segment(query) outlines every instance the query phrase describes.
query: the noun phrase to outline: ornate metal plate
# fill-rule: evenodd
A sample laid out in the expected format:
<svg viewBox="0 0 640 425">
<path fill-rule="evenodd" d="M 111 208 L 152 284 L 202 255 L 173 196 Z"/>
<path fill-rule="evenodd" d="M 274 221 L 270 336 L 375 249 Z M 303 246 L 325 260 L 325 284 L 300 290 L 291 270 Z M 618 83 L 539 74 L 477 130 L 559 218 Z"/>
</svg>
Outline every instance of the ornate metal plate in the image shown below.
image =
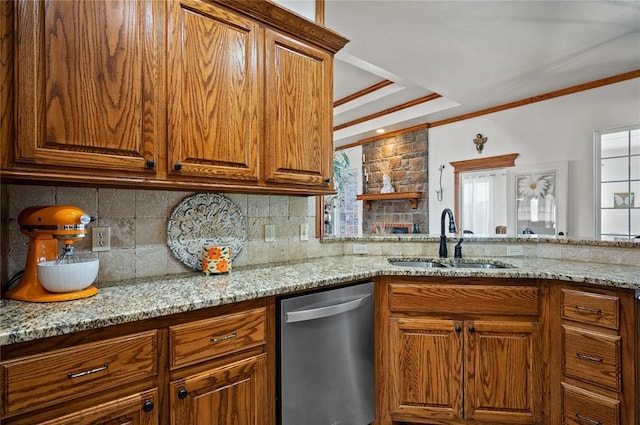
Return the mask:
<svg viewBox="0 0 640 425">
<path fill-rule="evenodd" d="M 246 240 L 246 220 L 239 208 L 229 199 L 222 195 L 211 193 L 200 193 L 186 198 L 174 208 L 168 221 L 167 230 L 167 242 L 176 258 L 188 266 L 196 270 L 201 270 L 203 246 L 230 246 L 232 260 L 240 253 Z"/>
</svg>

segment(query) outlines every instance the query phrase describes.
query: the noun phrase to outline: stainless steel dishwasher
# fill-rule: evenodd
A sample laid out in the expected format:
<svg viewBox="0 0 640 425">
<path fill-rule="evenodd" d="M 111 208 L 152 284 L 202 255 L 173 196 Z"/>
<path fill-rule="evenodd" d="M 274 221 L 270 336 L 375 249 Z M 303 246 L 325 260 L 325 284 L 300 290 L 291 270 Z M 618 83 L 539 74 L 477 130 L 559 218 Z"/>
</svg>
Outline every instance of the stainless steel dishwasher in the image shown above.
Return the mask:
<svg viewBox="0 0 640 425">
<path fill-rule="evenodd" d="M 373 281 L 360 284 L 281 299 L 279 303 L 279 378 L 278 383 L 279 425 L 367 425 L 374 421 L 374 331 L 373 322 L 374 290 Z"/>
</svg>

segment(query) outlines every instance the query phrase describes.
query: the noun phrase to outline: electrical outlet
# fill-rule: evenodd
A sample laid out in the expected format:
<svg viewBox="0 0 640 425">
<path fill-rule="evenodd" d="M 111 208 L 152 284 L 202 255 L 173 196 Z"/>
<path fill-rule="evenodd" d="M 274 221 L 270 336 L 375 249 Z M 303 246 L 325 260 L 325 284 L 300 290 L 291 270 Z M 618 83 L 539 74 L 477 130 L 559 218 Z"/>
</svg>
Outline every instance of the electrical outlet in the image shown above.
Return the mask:
<svg viewBox="0 0 640 425">
<path fill-rule="evenodd" d="M 307 223 L 301 223 L 299 227 L 300 229 L 299 233 L 300 237 L 300 241 L 308 241 L 309 237 L 308 232 L 308 225 Z"/>
<path fill-rule="evenodd" d="M 92 227 L 92 251 L 110 251 L 110 227 Z"/>
<path fill-rule="evenodd" d="M 275 225 L 271 224 L 265 224 L 264 228 L 265 242 L 274 242 L 275 240 Z"/>
<path fill-rule="evenodd" d="M 352 250 L 353 250 L 353 254 L 367 254 L 368 252 L 368 246 L 365 244 L 354 244 Z"/>
<path fill-rule="evenodd" d="M 524 254 L 522 245 L 514 245 L 510 246 L 506 246 L 506 255 L 509 256 L 523 256 Z"/>
</svg>

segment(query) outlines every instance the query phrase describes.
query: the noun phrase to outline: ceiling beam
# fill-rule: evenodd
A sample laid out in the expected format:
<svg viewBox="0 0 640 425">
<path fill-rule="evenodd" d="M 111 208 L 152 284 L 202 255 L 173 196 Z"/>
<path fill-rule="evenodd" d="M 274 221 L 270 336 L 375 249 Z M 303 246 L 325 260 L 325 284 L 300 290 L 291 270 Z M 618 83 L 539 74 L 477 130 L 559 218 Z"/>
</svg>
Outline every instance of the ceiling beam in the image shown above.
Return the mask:
<svg viewBox="0 0 640 425">
<path fill-rule="evenodd" d="M 364 89 L 338 100 L 334 102 L 333 106 L 334 108 L 341 105 L 352 101 L 356 99 L 364 96 L 368 94 L 381 89 L 390 85 L 394 84 L 394 82 L 389 80 L 384 80 Z"/>
<path fill-rule="evenodd" d="M 429 127 L 435 127 L 452 123 L 510 109 L 535 103 L 583 91 L 640 77 L 640 69 L 581 84 L 535 96 L 512 102 L 481 110 L 449 118 L 432 122 Z"/>
<path fill-rule="evenodd" d="M 441 94 L 433 93 L 428 95 L 384 110 L 344 123 L 334 127 L 333 131 L 337 131 L 341 129 L 349 127 L 367 121 L 377 118 L 411 107 L 425 103 L 442 97 Z"/>
</svg>

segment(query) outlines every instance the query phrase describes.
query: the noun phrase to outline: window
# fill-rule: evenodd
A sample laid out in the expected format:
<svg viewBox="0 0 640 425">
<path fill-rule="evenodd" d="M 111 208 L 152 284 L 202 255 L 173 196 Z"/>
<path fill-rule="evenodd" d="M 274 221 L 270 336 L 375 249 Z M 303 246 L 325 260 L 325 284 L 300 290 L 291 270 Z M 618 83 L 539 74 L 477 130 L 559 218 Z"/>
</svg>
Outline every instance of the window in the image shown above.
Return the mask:
<svg viewBox="0 0 640 425">
<path fill-rule="evenodd" d="M 507 174 L 505 169 L 496 169 L 498 170 L 469 172 L 461 173 L 461 231 L 468 230 L 476 234 L 491 235 L 497 232 L 497 227 L 507 225 L 506 202 Z"/>
<path fill-rule="evenodd" d="M 637 198 L 640 194 L 640 124 L 629 127 L 595 132 L 595 165 L 596 209 L 596 237 L 605 240 L 630 240 L 640 235 L 640 202 Z"/>
</svg>

